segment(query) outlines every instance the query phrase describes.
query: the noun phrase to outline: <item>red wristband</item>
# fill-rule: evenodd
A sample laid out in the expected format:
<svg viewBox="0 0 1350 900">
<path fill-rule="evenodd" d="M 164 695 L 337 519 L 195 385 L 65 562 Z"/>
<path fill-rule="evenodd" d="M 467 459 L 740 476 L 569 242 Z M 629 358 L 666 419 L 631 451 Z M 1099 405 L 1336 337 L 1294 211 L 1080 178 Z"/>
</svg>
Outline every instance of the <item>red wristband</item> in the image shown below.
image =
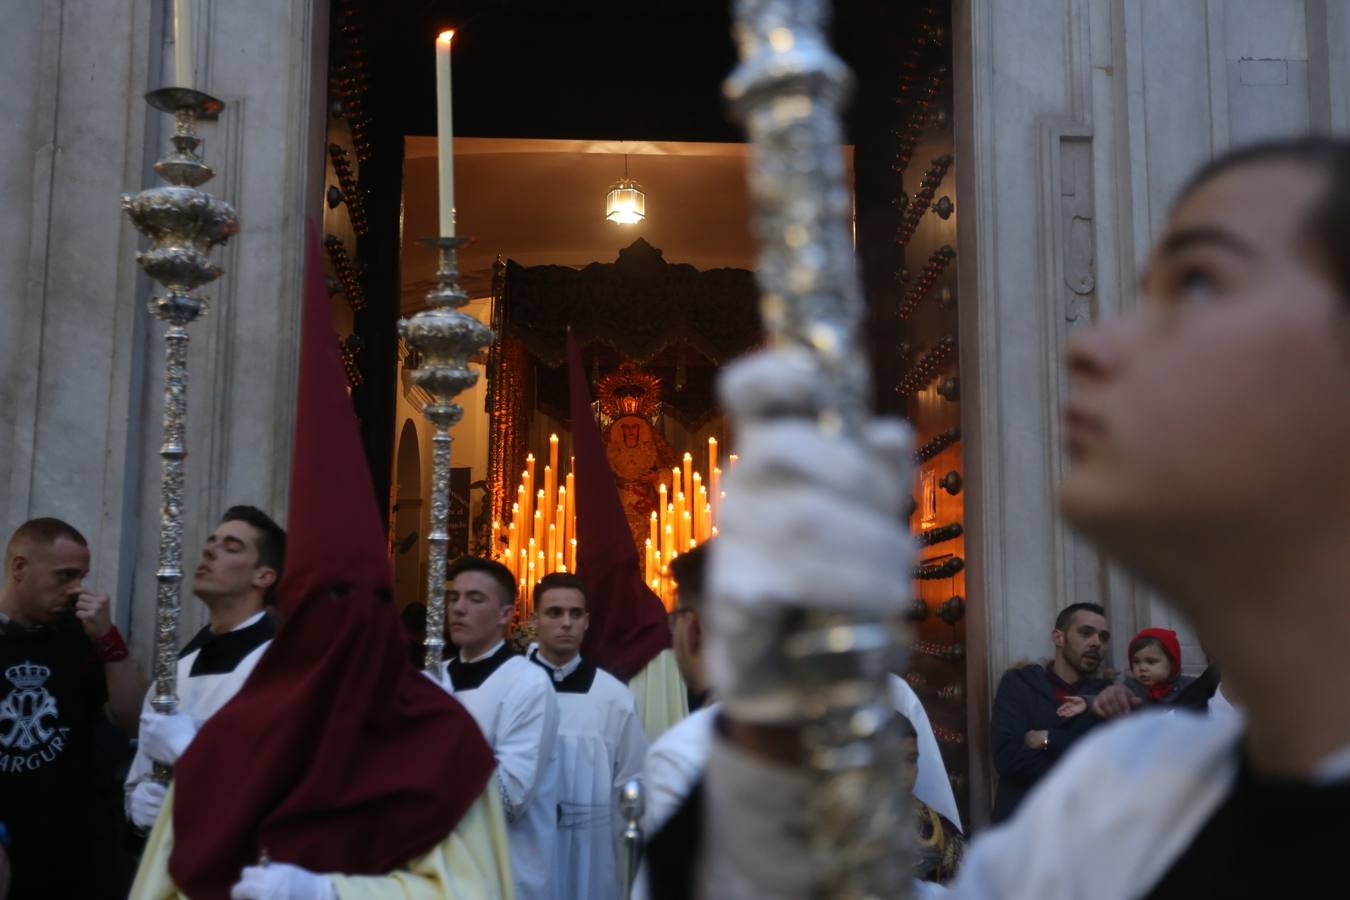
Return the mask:
<svg viewBox="0 0 1350 900">
<path fill-rule="evenodd" d="M 129 656 L 129 652 L 125 642 L 116 626 L 112 626 L 105 635 L 93 642 L 96 654 L 101 662 L 106 663 L 121 661 Z"/>
</svg>

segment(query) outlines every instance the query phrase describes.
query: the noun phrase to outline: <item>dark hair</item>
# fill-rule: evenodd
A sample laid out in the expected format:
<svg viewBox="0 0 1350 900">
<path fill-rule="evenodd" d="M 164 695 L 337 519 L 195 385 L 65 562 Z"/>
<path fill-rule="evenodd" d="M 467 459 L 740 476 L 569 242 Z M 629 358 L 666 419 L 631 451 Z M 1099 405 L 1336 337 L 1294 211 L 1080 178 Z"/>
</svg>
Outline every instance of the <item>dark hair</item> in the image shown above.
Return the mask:
<svg viewBox="0 0 1350 900">
<path fill-rule="evenodd" d="M 897 723 L 898 736 L 902 739 L 912 738 L 917 740 L 918 734 L 913 722 L 906 716 L 900 713 L 896 713 Z"/>
<path fill-rule="evenodd" d="M 583 597 L 583 601 L 588 607 L 589 601 L 584 583 L 576 574 L 562 572 L 554 572 L 546 575 L 537 581 L 534 587 L 532 601 L 537 610 L 545 592 L 552 589 L 563 588 L 570 588 L 579 591 Z"/>
<path fill-rule="evenodd" d="M 475 556 L 465 555 L 457 558 L 448 565 L 447 572 L 447 580 L 451 581 L 460 574 L 467 572 L 483 572 L 501 588 L 503 595 L 499 602 L 503 607 L 514 603 L 517 587 L 516 579 L 504 565 L 494 560 Z"/>
<path fill-rule="evenodd" d="M 1178 196 L 1178 203 L 1207 182 L 1239 166 L 1272 162 L 1288 162 L 1322 170 L 1327 179 L 1327 184 L 1309 210 L 1304 223 L 1305 232 L 1314 245 L 1321 262 L 1343 302 L 1350 306 L 1350 255 L 1344 251 L 1350 244 L 1350 139 L 1320 135 L 1313 135 L 1264 141 L 1236 148 L 1215 158 L 1194 174 Z"/>
<path fill-rule="evenodd" d="M 51 517 L 41 517 L 29 520 L 20 525 L 11 536 L 6 546 L 5 554 L 6 574 L 9 560 L 15 555 L 16 547 L 23 543 L 28 542 L 50 548 L 59 538 L 66 538 L 84 547 L 88 548 L 88 543 L 83 534 L 65 521 Z"/>
<path fill-rule="evenodd" d="M 275 605 L 278 587 L 284 570 L 286 535 L 284 530 L 268 515 L 256 507 L 249 505 L 236 505 L 227 509 L 221 519 L 221 523 L 236 521 L 243 522 L 251 526 L 257 533 L 258 567 L 267 566 L 276 572 L 276 579 L 265 591 L 263 601 L 264 605 Z"/>
<path fill-rule="evenodd" d="M 419 601 L 413 601 L 404 606 L 400 613 L 400 618 L 405 628 L 418 633 L 426 630 L 427 606 Z"/>
<path fill-rule="evenodd" d="M 1175 666 L 1176 662 L 1172 657 L 1171 651 L 1156 637 L 1147 636 L 1137 638 L 1129 645 L 1127 654 L 1131 661 L 1131 663 L 1136 652 L 1144 648 L 1152 646 L 1156 646 L 1171 663 Z"/>
<path fill-rule="evenodd" d="M 675 557 L 669 564 L 670 573 L 674 578 L 677 586 L 681 606 L 697 610 L 702 607 L 705 592 L 707 561 L 707 554 L 712 541 L 709 540 Z"/>
<path fill-rule="evenodd" d="M 1106 618 L 1106 610 L 1099 604 L 1083 602 L 1071 604 L 1060 611 L 1055 620 L 1054 629 L 1060 631 L 1066 631 L 1074 615 L 1079 612 L 1089 612 Z"/>
</svg>

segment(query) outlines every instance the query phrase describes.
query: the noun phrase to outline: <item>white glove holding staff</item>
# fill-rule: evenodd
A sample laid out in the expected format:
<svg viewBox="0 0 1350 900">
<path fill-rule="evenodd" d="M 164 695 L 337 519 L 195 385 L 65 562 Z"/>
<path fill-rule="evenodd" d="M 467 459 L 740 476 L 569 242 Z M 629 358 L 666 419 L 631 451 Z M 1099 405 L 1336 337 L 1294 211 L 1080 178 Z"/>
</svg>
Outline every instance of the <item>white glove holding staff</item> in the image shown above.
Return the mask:
<svg viewBox="0 0 1350 900">
<path fill-rule="evenodd" d="M 167 793 L 167 787 L 152 781 L 141 781 L 133 790 L 130 797 L 130 819 L 137 828 L 146 829 L 152 828 L 163 807 Z"/>
<path fill-rule="evenodd" d="M 337 900 L 336 888 L 329 879 L 297 866 L 281 863 L 271 863 L 265 866 L 252 866 L 243 868 L 240 881 L 233 886 L 230 894 L 231 900 Z"/>
<path fill-rule="evenodd" d="M 165 714 L 146 712 L 140 717 L 139 744 L 150 760 L 172 767 L 185 751 L 195 737 L 198 728 L 192 718 L 184 713 Z"/>
</svg>

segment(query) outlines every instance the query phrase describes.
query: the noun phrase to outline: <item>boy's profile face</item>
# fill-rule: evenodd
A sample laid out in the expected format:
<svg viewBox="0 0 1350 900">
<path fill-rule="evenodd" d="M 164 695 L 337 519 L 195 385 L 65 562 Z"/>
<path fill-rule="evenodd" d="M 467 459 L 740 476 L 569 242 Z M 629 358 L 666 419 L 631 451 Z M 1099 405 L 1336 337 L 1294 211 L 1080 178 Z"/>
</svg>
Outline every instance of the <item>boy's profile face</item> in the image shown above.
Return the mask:
<svg viewBox="0 0 1350 900">
<path fill-rule="evenodd" d="M 1107 549 L 1144 567 L 1198 535 L 1231 553 L 1283 527 L 1316 530 L 1350 507 L 1350 480 L 1343 476 L 1350 453 L 1350 315 L 1309 233 L 1307 217 L 1326 189 L 1328 178 L 1319 168 L 1284 161 L 1240 163 L 1195 187 L 1177 206 L 1146 267 L 1138 307 L 1125 317 L 1079 332 L 1071 342 L 1067 358 L 1075 386 L 1063 425 L 1073 463 L 1060 495 L 1068 517 Z"/>
<path fill-rule="evenodd" d="M 919 753 L 917 743 L 917 737 L 904 737 L 899 740 L 900 748 L 901 764 L 898 778 L 900 794 L 903 796 L 912 794 L 917 778 Z"/>
<path fill-rule="evenodd" d="M 1173 675 L 1171 662 L 1160 646 L 1150 643 L 1139 647 L 1131 657 L 1131 675 L 1144 686 L 1167 683 Z"/>
</svg>

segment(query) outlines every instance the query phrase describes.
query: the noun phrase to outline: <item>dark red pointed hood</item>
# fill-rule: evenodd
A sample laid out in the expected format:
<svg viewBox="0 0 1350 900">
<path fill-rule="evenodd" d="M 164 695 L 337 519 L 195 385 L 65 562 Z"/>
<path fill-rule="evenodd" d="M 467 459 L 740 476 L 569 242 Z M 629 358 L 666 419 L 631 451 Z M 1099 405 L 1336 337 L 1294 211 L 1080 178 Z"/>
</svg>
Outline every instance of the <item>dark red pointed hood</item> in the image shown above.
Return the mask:
<svg viewBox="0 0 1350 900">
<path fill-rule="evenodd" d="M 655 593 L 642 580 L 637 553 L 594 417 L 579 349 L 570 328 L 567 335 L 570 410 L 576 479 L 578 561 L 577 574 L 586 585 L 590 623 L 581 652 L 587 659 L 627 682 L 671 643 L 665 608 Z"/>
<path fill-rule="evenodd" d="M 256 862 L 264 849 L 270 858 L 320 872 L 379 874 L 397 868 L 443 841 L 483 789 L 496 763 L 472 717 L 454 700 L 412 667 L 391 593 L 392 580 L 381 523 L 332 328 L 318 243 L 312 229 L 309 234 L 285 573 L 278 595 L 284 624 L 242 690 L 205 725 L 175 768 L 174 848 L 169 871 L 180 890 L 195 900 L 226 899 L 242 868 Z"/>
</svg>

